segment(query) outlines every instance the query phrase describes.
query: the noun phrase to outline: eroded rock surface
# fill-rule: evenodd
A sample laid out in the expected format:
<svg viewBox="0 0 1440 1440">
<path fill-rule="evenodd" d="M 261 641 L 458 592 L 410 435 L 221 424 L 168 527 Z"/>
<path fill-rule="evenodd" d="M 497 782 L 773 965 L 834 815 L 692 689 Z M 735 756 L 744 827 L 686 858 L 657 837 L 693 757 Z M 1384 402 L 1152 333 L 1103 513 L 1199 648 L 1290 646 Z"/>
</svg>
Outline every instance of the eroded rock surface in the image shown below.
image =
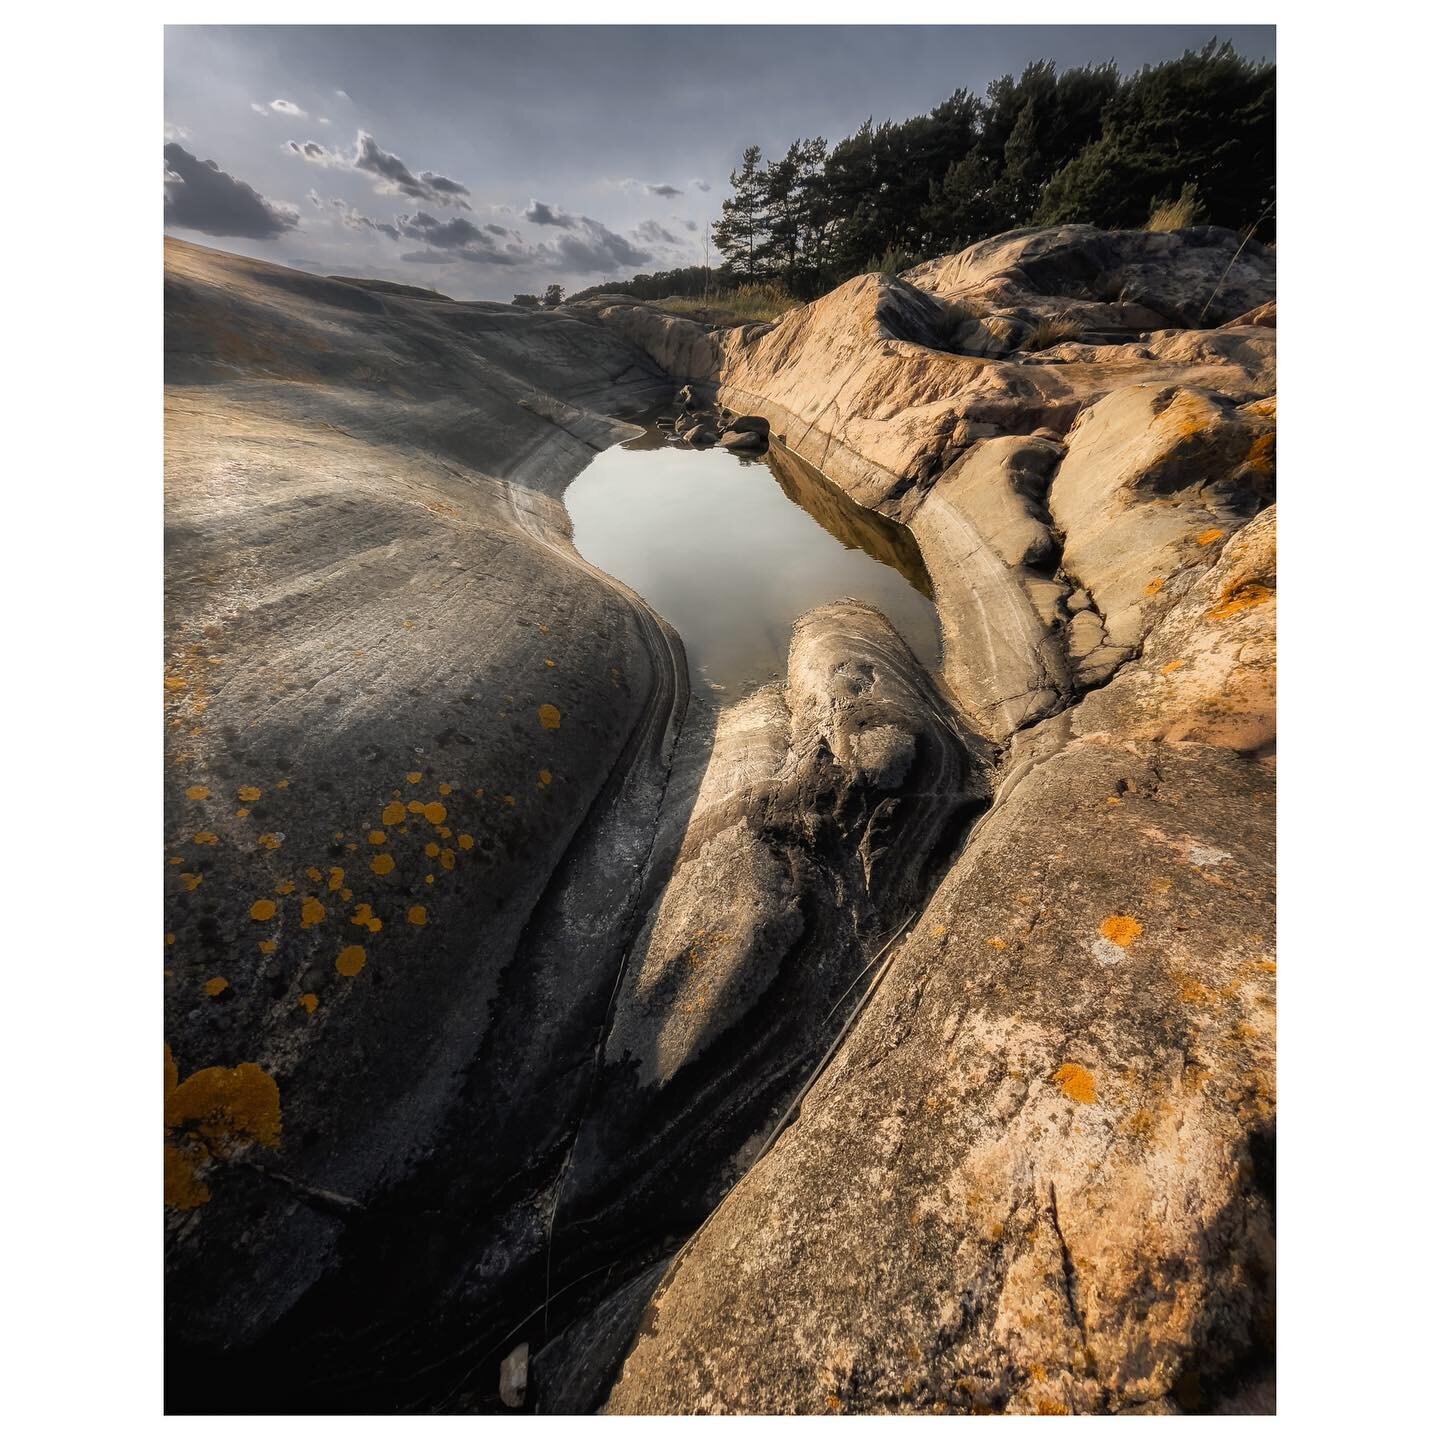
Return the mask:
<svg viewBox="0 0 1440 1440">
<path fill-rule="evenodd" d="M 1273 254 L 1206 227 L 1165 236 L 1065 227 L 1005 235 L 897 278 L 863 276 L 772 324 L 712 329 L 618 296 L 539 314 L 307 276 L 171 242 L 167 250 L 167 1292 L 172 1408 L 382 1409 L 754 1413 L 1235 1410 L 1273 1405 L 1273 820 L 1275 546 Z M 688 717 L 679 642 L 638 599 L 574 555 L 559 495 L 595 449 L 634 432 L 613 417 L 664 399 L 684 431 L 770 436 L 782 486 L 792 449 L 867 507 L 909 525 L 925 560 L 945 643 L 940 674 L 926 677 L 883 616 L 851 601 L 798 621 L 784 684 Z"/>
</svg>

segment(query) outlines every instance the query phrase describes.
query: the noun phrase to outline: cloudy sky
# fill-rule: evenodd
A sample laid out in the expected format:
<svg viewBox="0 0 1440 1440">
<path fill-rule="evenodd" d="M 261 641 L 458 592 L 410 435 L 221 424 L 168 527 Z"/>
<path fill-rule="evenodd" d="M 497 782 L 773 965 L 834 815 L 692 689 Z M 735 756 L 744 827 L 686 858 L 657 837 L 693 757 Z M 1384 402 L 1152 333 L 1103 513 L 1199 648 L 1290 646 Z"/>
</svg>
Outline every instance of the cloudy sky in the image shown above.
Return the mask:
<svg viewBox="0 0 1440 1440">
<path fill-rule="evenodd" d="M 959 87 L 975 89 L 1037 57 L 1071 65 L 1114 59 L 1126 71 L 1205 43 L 1215 26 L 1109 27 L 223 27 L 166 27 L 165 230 L 187 239 L 321 273 L 360 274 L 434 287 L 459 298 L 503 299 L 559 281 L 568 291 L 641 271 L 700 263 L 703 230 L 715 218 L 743 146 L 758 142 L 769 156 L 803 135 L 838 140 L 865 120 L 902 119 L 930 109 Z M 1274 29 L 1242 26 L 1217 30 L 1246 55 L 1274 57 Z"/>
</svg>

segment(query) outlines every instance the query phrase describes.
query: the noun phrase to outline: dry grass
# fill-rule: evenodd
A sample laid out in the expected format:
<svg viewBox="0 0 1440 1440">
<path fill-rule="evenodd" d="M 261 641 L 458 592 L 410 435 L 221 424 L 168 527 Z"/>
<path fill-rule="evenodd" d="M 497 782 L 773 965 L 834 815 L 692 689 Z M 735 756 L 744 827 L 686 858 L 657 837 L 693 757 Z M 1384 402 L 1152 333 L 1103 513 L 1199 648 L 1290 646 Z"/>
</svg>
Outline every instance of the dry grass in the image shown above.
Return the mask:
<svg viewBox="0 0 1440 1440">
<path fill-rule="evenodd" d="M 1149 219 L 1144 228 L 1150 232 L 1166 232 L 1190 227 L 1197 222 L 1202 208 L 1193 183 L 1186 182 L 1177 198 L 1156 202 Z"/>
<path fill-rule="evenodd" d="M 983 310 L 975 303 L 962 298 L 942 299 L 936 298 L 942 312 L 942 318 L 936 326 L 936 336 L 942 346 L 949 347 L 983 315 Z"/>
<path fill-rule="evenodd" d="M 671 297 L 654 303 L 664 311 L 709 323 L 728 324 L 775 320 L 801 303 L 780 287 L 771 283 L 742 285 L 732 290 L 718 291 L 707 299 L 699 297 Z"/>
<path fill-rule="evenodd" d="M 1040 351 L 1062 342 L 1074 339 L 1082 333 L 1083 327 L 1080 321 L 1071 315 L 1062 314 L 1044 318 L 1023 344 L 1022 348 L 1028 351 Z"/>
</svg>

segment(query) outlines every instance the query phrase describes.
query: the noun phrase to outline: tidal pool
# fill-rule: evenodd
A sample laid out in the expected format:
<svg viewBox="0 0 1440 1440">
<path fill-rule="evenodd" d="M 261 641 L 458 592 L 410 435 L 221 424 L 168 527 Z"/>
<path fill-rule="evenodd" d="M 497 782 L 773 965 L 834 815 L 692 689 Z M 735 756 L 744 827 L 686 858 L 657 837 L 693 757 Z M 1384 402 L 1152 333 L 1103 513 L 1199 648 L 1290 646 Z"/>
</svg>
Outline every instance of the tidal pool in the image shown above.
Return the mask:
<svg viewBox="0 0 1440 1440">
<path fill-rule="evenodd" d="M 939 664 L 939 631 L 924 563 L 909 530 L 858 506 L 799 457 L 776 445 L 760 459 L 742 458 L 720 449 L 693 450 L 678 443 L 651 420 L 644 436 L 602 452 L 565 492 L 576 548 L 585 559 L 624 582 L 674 626 L 684 641 L 694 684 L 731 695 L 743 693 L 784 675 L 792 622 L 813 606 L 849 596 L 872 604 L 891 620 L 923 666 L 932 669 Z"/>
</svg>

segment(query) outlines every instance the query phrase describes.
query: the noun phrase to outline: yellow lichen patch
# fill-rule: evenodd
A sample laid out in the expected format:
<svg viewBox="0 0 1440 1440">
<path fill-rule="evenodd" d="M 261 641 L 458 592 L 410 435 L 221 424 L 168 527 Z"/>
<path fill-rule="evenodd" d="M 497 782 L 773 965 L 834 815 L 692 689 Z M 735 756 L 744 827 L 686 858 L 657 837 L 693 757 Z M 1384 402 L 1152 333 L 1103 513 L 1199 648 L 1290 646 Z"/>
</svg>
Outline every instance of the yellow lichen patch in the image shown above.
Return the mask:
<svg viewBox="0 0 1440 1440">
<path fill-rule="evenodd" d="M 260 848 L 271 850 L 278 848 L 282 842 L 282 838 L 279 834 L 272 832 L 262 833 L 258 838 L 257 844 Z"/>
<path fill-rule="evenodd" d="M 544 661 L 545 666 L 548 668 L 555 668 L 555 661 L 551 658 L 547 657 Z"/>
<path fill-rule="evenodd" d="M 438 792 L 443 796 L 451 794 L 453 790 L 453 786 L 448 783 L 441 783 L 438 787 Z"/>
<path fill-rule="evenodd" d="M 1276 434 L 1271 430 L 1256 435 L 1247 453 L 1245 464 L 1266 468 L 1273 466 L 1276 443 Z"/>
<path fill-rule="evenodd" d="M 1066 1097 L 1079 1104 L 1090 1104 L 1095 1102 L 1096 1094 L 1094 1078 L 1090 1072 L 1080 1065 L 1066 1062 L 1059 1067 L 1051 1079 Z"/>
<path fill-rule="evenodd" d="M 425 926 L 428 920 L 428 913 L 425 906 L 416 904 L 409 907 L 406 913 L 407 922 L 415 926 Z"/>
<path fill-rule="evenodd" d="M 448 848 L 441 850 L 440 861 L 443 869 L 447 870 L 453 870 L 456 862 L 454 852 Z"/>
<path fill-rule="evenodd" d="M 351 924 L 368 928 L 375 917 L 372 908 L 368 903 L 361 903 L 349 918 Z"/>
<path fill-rule="evenodd" d="M 548 786 L 553 781 L 553 776 L 550 771 L 543 769 L 539 771 L 538 784 L 541 788 Z"/>
<path fill-rule="evenodd" d="M 472 848 L 474 844 L 474 840 L 472 836 L 466 833 L 462 833 L 458 838 L 457 843 L 462 850 L 468 850 Z"/>
<path fill-rule="evenodd" d="M 318 1006 L 318 996 L 312 992 L 306 992 L 298 997 L 298 1003 L 301 1008 L 305 1010 L 307 1014 L 314 1014 Z"/>
<path fill-rule="evenodd" d="M 422 778 L 422 772 L 408 772 L 405 777 L 406 781 L 411 784 L 419 784 Z"/>
<path fill-rule="evenodd" d="M 188 873 L 182 872 L 179 877 L 184 888 L 188 891 L 194 891 L 202 882 L 203 876 L 197 873 Z"/>
<path fill-rule="evenodd" d="M 424 853 L 431 858 L 437 858 L 440 852 L 440 848 L 437 842 L 432 841 L 425 844 Z"/>
<path fill-rule="evenodd" d="M 406 807 L 401 803 L 393 801 L 382 809 L 381 820 L 383 825 L 392 826 L 403 823 L 406 813 Z"/>
<path fill-rule="evenodd" d="M 329 892 L 335 892 L 342 888 L 344 877 L 344 870 L 339 867 L 330 867 L 327 883 Z"/>
<path fill-rule="evenodd" d="M 1257 960 L 1253 962 L 1256 968 L 1270 974 L 1275 974 L 1277 970 L 1277 966 L 1275 962 L 1267 960 Z"/>
<path fill-rule="evenodd" d="M 448 839 L 452 837 L 452 832 L 449 827 L 441 826 L 437 828 L 439 835 L 444 839 Z"/>
<path fill-rule="evenodd" d="M 283 790 L 288 788 L 290 783 L 289 779 L 281 779 L 276 782 L 275 788 Z"/>
<path fill-rule="evenodd" d="M 241 786 L 235 791 L 237 799 L 248 804 L 260 800 L 262 792 L 260 788 L 252 786 Z"/>
<path fill-rule="evenodd" d="M 185 1210 L 197 1208 L 212 1199 L 212 1192 L 197 1175 L 198 1166 L 205 1157 L 202 1150 L 183 1148 L 166 1142 L 164 1149 L 163 1197 L 166 1208 Z"/>
<path fill-rule="evenodd" d="M 428 885 L 433 885 L 435 878 L 433 874 L 427 874 L 424 878 L 424 883 Z"/>
<path fill-rule="evenodd" d="M 358 945 L 351 945 L 341 950 L 336 959 L 335 964 L 337 970 L 342 976 L 352 977 L 358 974 L 365 964 L 365 953 L 364 948 Z"/>
<path fill-rule="evenodd" d="M 234 813 L 235 818 L 245 819 L 249 817 L 250 813 L 249 809 L 243 807 L 236 810 Z"/>
<path fill-rule="evenodd" d="M 947 937 L 948 931 L 944 926 L 938 924 L 930 926 L 930 934 L 933 939 L 942 940 Z"/>
<path fill-rule="evenodd" d="M 1174 660 L 1160 667 L 1159 673 L 1164 674 L 1171 674 L 1180 669 L 1186 663 L 1182 660 Z"/>
<path fill-rule="evenodd" d="M 275 916 L 277 908 L 275 902 L 267 898 L 263 898 L 255 901 L 250 908 L 249 913 L 251 919 L 255 921 L 268 921 Z"/>
<path fill-rule="evenodd" d="M 169 931 L 164 934 L 164 941 L 165 945 L 172 945 L 175 941 L 175 935 Z"/>
<path fill-rule="evenodd" d="M 174 856 L 169 859 L 168 863 L 173 866 L 176 865 L 180 865 L 184 863 L 184 856 Z"/>
<path fill-rule="evenodd" d="M 1274 597 L 1275 591 L 1271 587 L 1259 582 L 1248 582 L 1225 592 L 1218 603 L 1205 613 L 1204 618 L 1210 620 L 1222 620 L 1259 605 Z"/>
<path fill-rule="evenodd" d="M 167 676 L 164 680 L 164 689 L 168 691 L 182 690 L 188 688 L 188 681 L 181 677 L 173 676 Z"/>
<path fill-rule="evenodd" d="M 295 883 L 288 878 L 277 883 L 274 888 L 275 893 L 279 895 L 284 896 L 291 894 L 296 888 Z"/>
<path fill-rule="evenodd" d="M 394 858 L 388 853 L 381 852 L 371 857 L 370 862 L 370 868 L 374 874 L 381 876 L 388 874 L 394 869 L 395 863 Z"/>
<path fill-rule="evenodd" d="M 1098 931 L 1102 937 L 1123 949 L 1128 947 L 1143 933 L 1144 925 L 1133 916 L 1117 914 L 1108 916 L 1099 924 Z"/>
<path fill-rule="evenodd" d="M 838 1396 L 834 1394 L 828 1394 L 825 1398 L 825 1406 L 832 1412 L 838 1413 L 842 1408 L 842 1402 Z"/>
<path fill-rule="evenodd" d="M 1163 577 L 1154 577 L 1143 589 L 1142 593 L 1148 597 L 1152 597 L 1160 592 L 1164 587 L 1165 581 Z"/>
<path fill-rule="evenodd" d="M 1202 546 L 1208 546 L 1223 538 L 1226 532 L 1220 528 L 1211 528 L 1197 534 L 1194 538 L 1196 544 Z"/>
<path fill-rule="evenodd" d="M 215 833 L 207 831 L 200 831 L 195 834 L 193 838 L 194 843 L 202 845 L 215 845 L 218 841 L 218 837 Z"/>
<path fill-rule="evenodd" d="M 367 834 L 368 843 L 373 846 L 380 846 L 385 844 L 387 839 L 386 831 L 381 830 L 372 830 Z"/>
<path fill-rule="evenodd" d="M 216 976 L 206 981 L 202 988 L 206 995 L 213 998 L 224 992 L 229 987 L 229 982 L 223 977 Z"/>
<path fill-rule="evenodd" d="M 307 878 L 313 883 L 318 884 L 322 881 L 322 873 L 316 866 L 309 866 L 306 871 Z"/>
<path fill-rule="evenodd" d="M 423 815 L 426 807 L 424 802 L 417 800 L 411 800 L 406 807 L 408 812 L 417 815 Z"/>
<path fill-rule="evenodd" d="M 188 1130 L 201 1140 L 214 1155 L 227 1157 L 251 1143 L 270 1149 L 278 1149 L 281 1131 L 279 1092 L 275 1081 L 256 1064 L 247 1062 L 233 1068 L 211 1067 L 193 1073 L 166 1096 L 164 1120 L 166 1131 Z"/>
<path fill-rule="evenodd" d="M 553 731 L 559 728 L 561 721 L 561 712 L 552 704 L 546 703 L 539 707 L 537 713 L 539 722 L 544 729 Z"/>
<path fill-rule="evenodd" d="M 324 905 L 317 899 L 313 897 L 305 897 L 301 906 L 301 928 L 309 928 L 323 922 L 326 913 Z"/>
<path fill-rule="evenodd" d="M 990 947 L 998 951 L 1002 951 L 1008 948 L 1007 942 L 1002 937 L 996 936 L 988 937 L 987 943 Z"/>
<path fill-rule="evenodd" d="M 443 823 L 447 815 L 446 807 L 438 802 L 433 802 L 426 805 L 423 812 L 425 819 L 435 826 Z"/>
<path fill-rule="evenodd" d="M 267 956 L 275 953 L 277 946 L 277 941 L 272 938 L 258 943 L 257 947 L 260 953 Z"/>
<path fill-rule="evenodd" d="M 1204 985 L 1198 981 L 1188 976 L 1179 977 L 1180 996 L 1183 1003 L 1191 1005 L 1201 1005 L 1211 1003 L 1214 999 L 1213 993 Z"/>
<path fill-rule="evenodd" d="M 501 797 L 502 804 L 512 807 L 517 803 L 513 794 L 506 794 Z"/>
<path fill-rule="evenodd" d="M 339 893 L 342 901 L 348 903 L 353 897 L 353 891 L 347 887 L 341 889 Z"/>
</svg>

